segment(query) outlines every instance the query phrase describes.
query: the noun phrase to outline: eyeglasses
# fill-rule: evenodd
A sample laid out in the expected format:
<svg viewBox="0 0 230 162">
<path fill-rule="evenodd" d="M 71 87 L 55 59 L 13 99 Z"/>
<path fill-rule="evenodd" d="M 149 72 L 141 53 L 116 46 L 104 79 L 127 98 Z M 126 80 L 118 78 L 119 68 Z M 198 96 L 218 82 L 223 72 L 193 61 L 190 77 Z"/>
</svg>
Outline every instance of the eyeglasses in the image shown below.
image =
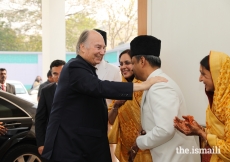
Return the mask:
<svg viewBox="0 0 230 162">
<path fill-rule="evenodd" d="M 120 66 L 133 64 L 129 61 L 123 61 L 125 62 L 120 62 Z"/>
</svg>

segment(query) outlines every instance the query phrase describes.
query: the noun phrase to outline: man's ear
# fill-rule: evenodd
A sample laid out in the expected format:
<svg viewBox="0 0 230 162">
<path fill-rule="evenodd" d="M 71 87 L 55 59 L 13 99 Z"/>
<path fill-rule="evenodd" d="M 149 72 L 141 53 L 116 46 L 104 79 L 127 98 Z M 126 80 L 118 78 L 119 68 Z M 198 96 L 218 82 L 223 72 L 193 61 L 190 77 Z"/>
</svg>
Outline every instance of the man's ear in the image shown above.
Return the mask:
<svg viewBox="0 0 230 162">
<path fill-rule="evenodd" d="M 81 45 L 80 43 L 80 51 L 84 51 L 82 52 L 85 53 L 86 48 L 83 42 Z"/>
<path fill-rule="evenodd" d="M 142 67 L 144 67 L 146 63 L 146 61 L 145 57 L 142 56 L 140 59 L 141 68 Z"/>
</svg>

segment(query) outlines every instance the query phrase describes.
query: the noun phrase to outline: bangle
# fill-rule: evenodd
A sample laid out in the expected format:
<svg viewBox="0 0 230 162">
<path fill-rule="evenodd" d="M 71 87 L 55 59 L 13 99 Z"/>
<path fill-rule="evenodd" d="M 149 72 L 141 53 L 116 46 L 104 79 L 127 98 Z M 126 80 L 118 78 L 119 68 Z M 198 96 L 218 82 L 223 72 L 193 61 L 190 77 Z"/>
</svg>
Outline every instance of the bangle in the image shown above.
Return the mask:
<svg viewBox="0 0 230 162">
<path fill-rule="evenodd" d="M 200 125 L 198 126 L 200 127 L 202 131 L 206 132 L 204 127 Z"/>
<path fill-rule="evenodd" d="M 205 128 L 203 127 L 202 128 L 202 129 L 205 133 Z"/>
<path fill-rule="evenodd" d="M 131 147 L 132 152 L 135 154 L 137 152 Z"/>
<path fill-rule="evenodd" d="M 134 154 L 138 154 L 137 153 L 139 149 L 137 146 L 132 146 L 131 149 Z"/>
<path fill-rule="evenodd" d="M 207 139 L 205 140 L 204 138 L 204 145 L 205 147 L 208 146 L 208 140 Z"/>
</svg>

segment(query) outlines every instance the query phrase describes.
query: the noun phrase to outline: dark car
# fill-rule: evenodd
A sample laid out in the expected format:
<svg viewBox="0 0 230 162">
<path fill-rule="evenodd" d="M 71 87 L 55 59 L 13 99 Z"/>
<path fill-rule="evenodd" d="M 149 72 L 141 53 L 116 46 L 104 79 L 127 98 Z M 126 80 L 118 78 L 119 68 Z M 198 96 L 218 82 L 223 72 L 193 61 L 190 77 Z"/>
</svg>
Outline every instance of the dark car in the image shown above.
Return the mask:
<svg viewBox="0 0 230 162">
<path fill-rule="evenodd" d="M 37 150 L 36 142 L 34 125 L 34 121 L 36 110 L 37 105 L 6 92 L 0 91 L 0 122 L 3 122 L 5 127 L 8 129 L 7 134 L 0 136 L 0 161 L 3 162 L 41 162 L 42 160 Z"/>
</svg>

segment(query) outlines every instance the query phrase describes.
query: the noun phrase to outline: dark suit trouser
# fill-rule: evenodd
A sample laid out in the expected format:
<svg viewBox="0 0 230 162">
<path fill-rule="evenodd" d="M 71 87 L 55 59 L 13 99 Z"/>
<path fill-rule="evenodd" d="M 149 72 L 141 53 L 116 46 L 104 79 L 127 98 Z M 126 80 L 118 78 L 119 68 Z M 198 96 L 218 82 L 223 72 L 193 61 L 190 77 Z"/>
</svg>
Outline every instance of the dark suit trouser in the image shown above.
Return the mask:
<svg viewBox="0 0 230 162">
<path fill-rule="evenodd" d="M 68 149 L 69 148 L 67 144 L 65 147 L 65 143 L 64 145 L 61 140 L 56 140 L 54 146 L 55 150 L 54 148 L 51 158 L 53 161 L 54 162 L 112 162 L 110 151 L 109 144 L 107 136 L 105 136 L 98 139 L 96 137 L 94 141 L 93 140 L 91 146 L 87 146 L 86 143 L 81 143 L 81 146 L 76 146 L 78 145 L 73 143 L 68 145 L 75 145 L 75 150 L 71 150 L 67 151 L 67 154 L 69 155 L 62 155 L 61 150 L 66 148 Z M 87 138 L 85 135 L 82 139 Z M 96 142 L 101 138 L 100 142 Z M 90 139 L 93 137 L 89 137 Z M 58 148 L 59 146 L 59 149 L 55 149 Z M 106 132 L 105 135 L 107 135 Z M 91 145 L 91 142 L 89 142 L 90 143 Z M 88 152 L 83 152 L 86 151 Z"/>
</svg>

